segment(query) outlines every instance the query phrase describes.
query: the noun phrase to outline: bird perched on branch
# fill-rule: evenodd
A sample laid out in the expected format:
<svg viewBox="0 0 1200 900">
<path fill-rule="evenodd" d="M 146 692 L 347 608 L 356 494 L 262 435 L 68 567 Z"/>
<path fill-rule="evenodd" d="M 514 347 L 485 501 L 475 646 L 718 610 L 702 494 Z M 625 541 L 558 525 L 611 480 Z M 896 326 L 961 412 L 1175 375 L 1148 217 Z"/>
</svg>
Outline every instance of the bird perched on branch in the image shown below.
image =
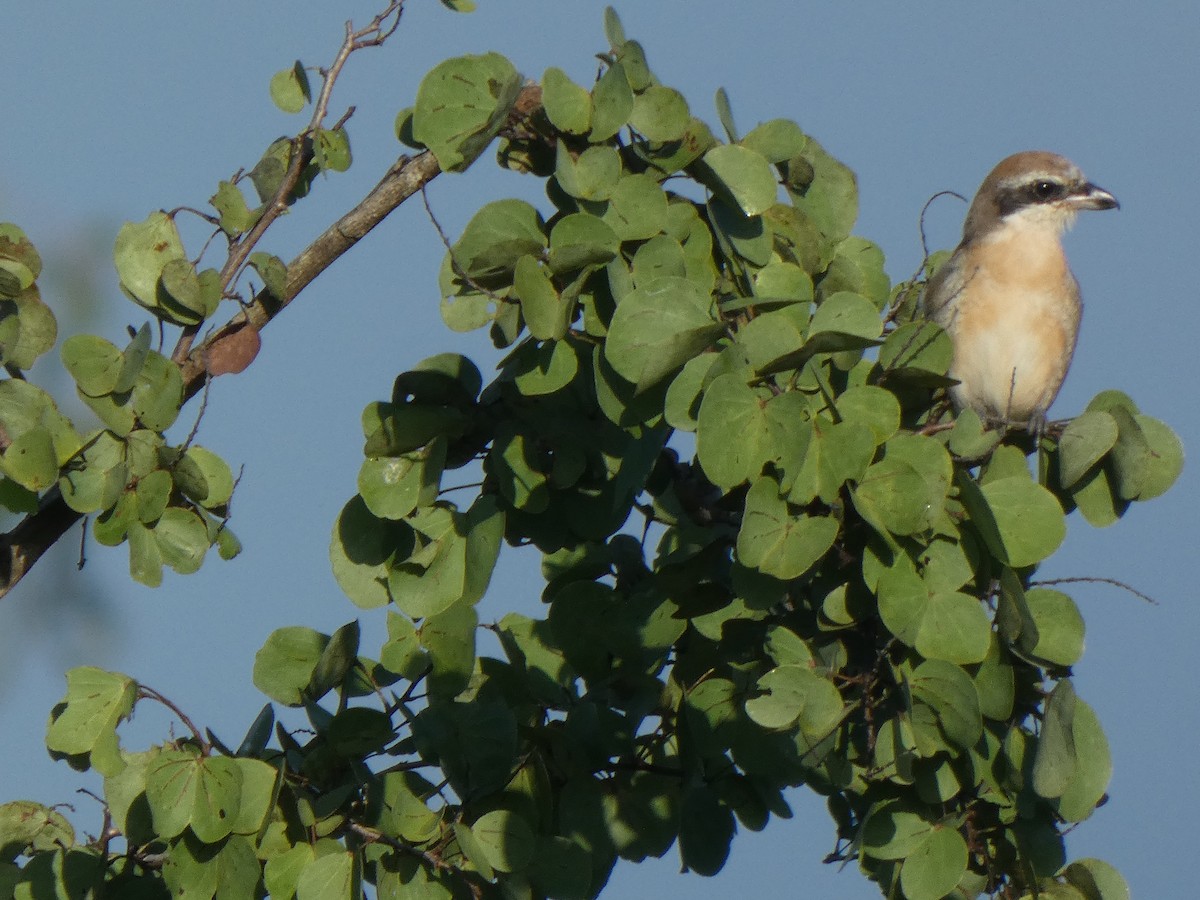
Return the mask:
<svg viewBox="0 0 1200 900">
<path fill-rule="evenodd" d="M 1081 313 L 1080 291 L 1060 241 L 1079 210 L 1101 210 L 1119 207 L 1113 195 L 1088 181 L 1077 166 L 1058 154 L 1030 150 L 1005 158 L 985 178 L 968 210 L 962 240 L 949 260 L 929 280 L 922 303 L 925 315 L 950 333 L 954 350 L 949 375 L 959 382 L 949 390 L 955 409 L 973 408 L 986 423 L 1041 430 L 1047 411 L 1061 387 L 1074 352 Z"/>
</svg>

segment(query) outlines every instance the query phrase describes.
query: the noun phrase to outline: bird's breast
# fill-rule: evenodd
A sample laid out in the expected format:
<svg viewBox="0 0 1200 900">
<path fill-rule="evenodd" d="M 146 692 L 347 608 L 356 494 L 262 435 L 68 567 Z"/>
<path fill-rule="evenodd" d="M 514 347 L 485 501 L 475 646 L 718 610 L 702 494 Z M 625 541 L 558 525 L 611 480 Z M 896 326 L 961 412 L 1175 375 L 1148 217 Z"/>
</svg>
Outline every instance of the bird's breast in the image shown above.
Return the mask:
<svg viewBox="0 0 1200 900">
<path fill-rule="evenodd" d="M 950 333 L 956 350 L 950 375 L 961 382 L 952 392 L 959 406 L 971 406 L 989 419 L 1024 420 L 1044 414 L 1061 386 L 1074 349 L 1080 315 L 1079 290 L 1057 240 L 1011 234 L 960 249 L 953 282 L 942 289 L 950 299 L 938 319 Z"/>
</svg>

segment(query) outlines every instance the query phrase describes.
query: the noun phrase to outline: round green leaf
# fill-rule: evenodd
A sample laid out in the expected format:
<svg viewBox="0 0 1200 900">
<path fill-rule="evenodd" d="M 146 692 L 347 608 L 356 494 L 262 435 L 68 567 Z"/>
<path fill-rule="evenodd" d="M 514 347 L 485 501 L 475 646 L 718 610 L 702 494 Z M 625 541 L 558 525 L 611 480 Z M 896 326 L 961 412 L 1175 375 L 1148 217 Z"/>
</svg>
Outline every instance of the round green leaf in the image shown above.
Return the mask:
<svg viewBox="0 0 1200 900">
<path fill-rule="evenodd" d="M 174 485 L 170 472 L 159 469 L 139 477 L 134 494 L 138 518 L 144 524 L 148 525 L 158 520 L 166 510 Z"/>
<path fill-rule="evenodd" d="M 176 484 L 184 494 L 206 508 L 211 509 L 224 505 L 231 499 L 234 483 L 232 472 L 227 463 L 213 452 L 197 445 L 191 445 L 174 467 L 172 472 Z"/>
<path fill-rule="evenodd" d="M 741 139 L 740 144 L 759 153 L 771 163 L 783 163 L 797 156 L 803 151 L 808 139 L 794 121 L 783 119 L 774 119 L 758 125 Z"/>
<path fill-rule="evenodd" d="M 292 67 L 275 73 L 271 78 L 269 87 L 271 99 L 282 111 L 293 114 L 300 112 L 311 99 L 311 91 L 307 74 L 302 64 L 297 60 Z"/>
<path fill-rule="evenodd" d="M 792 515 L 778 492 L 779 486 L 772 478 L 762 478 L 754 482 L 746 498 L 745 512 L 737 541 L 738 560 L 745 565 L 782 580 L 797 578 L 813 567 L 832 546 L 839 532 L 839 524 L 833 516 L 805 515 Z"/>
<path fill-rule="evenodd" d="M 149 429 L 160 432 L 165 431 L 177 419 L 183 399 L 183 381 L 179 368 L 165 356 L 150 350 L 132 392 L 131 409 L 140 424 Z"/>
<path fill-rule="evenodd" d="M 1114 867 L 1100 859 L 1086 858 L 1070 863 L 1063 872 L 1066 881 L 1080 890 L 1088 900 L 1130 900 L 1130 890 L 1124 879 Z"/>
<path fill-rule="evenodd" d="M 629 120 L 631 127 L 653 142 L 663 142 L 680 140 L 690 123 L 691 117 L 686 100 L 677 90 L 659 85 L 651 85 L 635 97 Z"/>
<path fill-rule="evenodd" d="M 1163 422 L 1148 416 L 1139 414 L 1134 417 L 1150 448 L 1150 455 L 1144 479 L 1136 499 L 1145 501 L 1161 495 L 1176 481 L 1182 470 L 1184 459 L 1184 452 L 1182 442 L 1173 430 Z"/>
<path fill-rule="evenodd" d="M 556 222 L 550 236 L 549 266 L 557 275 L 579 270 L 587 266 L 598 266 L 606 264 L 615 257 L 619 249 L 620 241 L 611 227 L 599 218 L 585 213 L 569 214 Z M 566 310 L 556 310 L 559 319 L 565 319 Z M 516 290 L 520 295 L 521 286 L 514 283 Z"/>
<path fill-rule="evenodd" d="M 158 293 L 159 280 L 165 264 L 172 260 L 186 260 L 186 254 L 173 219 L 163 212 L 154 212 L 142 223 L 126 223 L 119 231 L 114 250 L 114 259 L 122 287 L 140 304 L 151 309 L 159 308 Z"/>
<path fill-rule="evenodd" d="M 777 203 L 778 187 L 777 178 L 766 159 L 759 153 L 747 147 L 734 144 L 713 146 L 703 157 L 703 163 L 711 174 L 711 187 L 729 203 L 739 209 L 746 217 L 759 215 Z"/>
<path fill-rule="evenodd" d="M 1048 557 L 1058 548 L 1065 536 L 1066 528 L 1064 515 L 1057 499 L 1047 490 L 1026 477 L 1010 477 L 982 484 L 981 490 L 999 537 L 999 548 L 988 544 L 1000 559 L 1016 569 L 1031 565 Z M 977 509 L 970 509 L 972 520 L 976 518 Z M 989 532 L 983 531 L 986 540 Z"/>
<path fill-rule="evenodd" d="M 588 131 L 591 123 L 592 111 L 591 96 L 587 90 L 571 81 L 561 69 L 551 67 L 545 71 L 542 81 L 542 93 L 543 105 L 547 116 L 555 127 L 570 134 L 581 135 Z"/>
<path fill-rule="evenodd" d="M 117 385 L 124 359 L 121 351 L 105 339 L 92 335 L 73 335 L 63 343 L 61 354 L 64 365 L 75 380 L 80 392 L 93 398 L 111 393 Z"/>
<path fill-rule="evenodd" d="M 1077 606 L 1069 596 L 1061 592 L 1042 588 L 1034 588 L 1025 593 L 1026 604 L 1036 629 L 1035 634 L 1036 642 L 1027 646 L 1025 632 L 1021 636 L 1021 647 L 1023 651 L 1039 659 L 1059 666 L 1069 666 L 1077 663 L 1083 654 L 1085 625 Z"/>
<path fill-rule="evenodd" d="M 37 358 L 51 349 L 57 338 L 57 321 L 49 306 L 42 301 L 36 287 L 29 287 L 17 294 L 10 302 L 15 308 L 15 317 L 10 318 L 17 323 L 18 331 L 15 339 L 0 339 L 0 362 L 22 370 L 31 368 Z M 0 322 L 5 318 L 0 312 Z"/>
<path fill-rule="evenodd" d="M 908 856 L 924 843 L 935 827 L 929 822 L 911 805 L 897 800 L 888 800 L 875 806 L 870 810 L 862 832 L 862 844 L 864 853 L 876 859 L 899 860 Z"/>
<path fill-rule="evenodd" d="M 1069 423 L 1059 440 L 1059 478 L 1063 487 L 1069 489 L 1075 486 L 1089 469 L 1103 458 L 1116 442 L 1118 435 L 1118 425 L 1109 413 L 1097 410 L 1084 412 Z"/>
<path fill-rule="evenodd" d="M 905 859 L 901 867 L 901 886 L 907 900 L 940 900 L 952 891 L 967 870 L 968 850 L 964 839 L 957 830 L 947 827 L 936 827 Z"/>
<path fill-rule="evenodd" d="M 589 140 L 597 144 L 606 142 L 618 132 L 627 123 L 634 106 L 634 95 L 625 74 L 623 66 L 618 62 L 612 64 L 601 76 L 592 90 L 592 113 Z"/>
<path fill-rule="evenodd" d="M 317 858 L 304 868 L 297 881 L 296 896 L 297 900 L 337 900 L 354 896 L 356 857 L 355 852 L 335 852 Z"/>
<path fill-rule="evenodd" d="M 413 116 L 413 134 L 416 140 L 428 147 L 444 171 L 463 171 L 483 152 L 504 124 L 520 91 L 522 78 L 510 62 L 497 52 L 480 55 L 469 55 L 443 61 L 433 68 L 423 79 L 418 89 Z"/>
<path fill-rule="evenodd" d="M 11 441 L 0 460 L 0 466 L 5 474 L 15 482 L 30 491 L 41 492 L 54 483 L 59 477 L 58 463 L 51 434 L 48 429 L 38 426 L 25 431 Z"/>
<path fill-rule="evenodd" d="M 713 876 L 722 869 L 728 856 L 735 828 L 733 814 L 707 785 L 699 782 L 687 790 L 683 797 L 680 813 L 679 835 L 680 853 L 684 866 L 700 875 Z"/>
<path fill-rule="evenodd" d="M 621 176 L 608 199 L 607 208 L 602 217 L 604 222 L 609 225 L 622 241 L 648 240 L 666 229 L 668 217 L 668 200 L 661 187 L 655 179 L 645 173 Z"/>
<path fill-rule="evenodd" d="M 499 871 L 514 872 L 524 870 L 532 861 L 536 847 L 535 835 L 527 822 L 520 816 L 510 811 L 501 809 L 486 813 L 473 823 L 471 831 L 491 865 Z"/>
<path fill-rule="evenodd" d="M 197 514 L 188 509 L 177 507 L 168 507 L 154 526 L 153 532 L 160 551 L 162 562 L 181 574 L 189 574 L 199 570 L 210 544 L 206 525 Z"/>
<path fill-rule="evenodd" d="M 206 843 L 216 843 L 230 834 L 240 810 L 242 787 L 242 771 L 238 761 L 229 757 L 216 755 L 199 758 L 196 768 L 197 782 L 193 809 L 189 824 L 197 837 Z"/>
<path fill-rule="evenodd" d="M 709 311 L 710 298 L 700 293 L 694 283 L 679 277 L 665 277 L 636 288 L 622 300 L 612 319 L 604 352 L 607 359 L 618 374 L 642 390 L 657 384 L 678 370 L 691 358 L 712 344 L 723 331 L 723 326 L 714 321 Z"/>
<path fill-rule="evenodd" d="M 1056 802 L 1057 811 L 1067 822 L 1079 822 L 1089 817 L 1107 792 L 1113 769 L 1110 748 L 1099 721 L 1091 707 L 1085 702 L 1076 697 L 1071 735 L 1076 761 L 1073 772 Z"/>
<path fill-rule="evenodd" d="M 765 694 L 747 700 L 745 706 L 747 715 L 758 724 L 768 729 L 785 729 L 797 723 L 807 738 L 814 743 L 829 734 L 841 719 L 843 712 L 843 701 L 837 689 L 829 679 L 822 677 L 805 665 L 788 664 L 776 667 L 760 678 L 757 687 Z"/>
<path fill-rule="evenodd" d="M 584 200 L 600 201 L 610 199 L 622 173 L 621 159 L 616 149 L 606 145 L 591 147 L 575 158 L 565 144 L 560 141 L 557 148 L 555 177 L 559 185 L 569 196 Z"/>
</svg>

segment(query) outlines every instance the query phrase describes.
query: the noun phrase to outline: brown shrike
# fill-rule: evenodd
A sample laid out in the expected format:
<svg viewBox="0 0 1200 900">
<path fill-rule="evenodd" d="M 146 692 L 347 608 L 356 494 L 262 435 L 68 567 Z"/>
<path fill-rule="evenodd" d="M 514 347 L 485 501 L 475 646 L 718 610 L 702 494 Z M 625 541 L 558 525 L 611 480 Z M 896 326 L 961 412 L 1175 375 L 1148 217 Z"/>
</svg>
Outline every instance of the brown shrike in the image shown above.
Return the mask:
<svg viewBox="0 0 1200 900">
<path fill-rule="evenodd" d="M 948 261 L 929 280 L 922 302 L 925 315 L 946 330 L 953 341 L 953 360 L 948 374 L 959 382 L 949 390 L 955 409 L 970 407 L 987 423 L 1039 429 L 1062 384 L 1073 355 L 1081 314 L 1080 289 L 1064 254 L 1061 238 L 1079 211 L 1117 208 L 1114 196 L 1086 180 L 1079 168 L 1062 156 L 1042 151 L 1027 151 L 1005 158 L 985 178 L 968 210 L 962 240 Z"/>
</svg>

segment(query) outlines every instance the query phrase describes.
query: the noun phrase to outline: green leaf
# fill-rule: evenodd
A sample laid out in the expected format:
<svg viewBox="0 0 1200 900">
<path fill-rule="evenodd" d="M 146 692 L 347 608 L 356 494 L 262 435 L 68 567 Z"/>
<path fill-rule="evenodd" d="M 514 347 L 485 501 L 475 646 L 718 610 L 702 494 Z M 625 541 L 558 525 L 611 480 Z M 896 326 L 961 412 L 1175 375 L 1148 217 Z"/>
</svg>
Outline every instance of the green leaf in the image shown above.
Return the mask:
<svg viewBox="0 0 1200 900">
<path fill-rule="evenodd" d="M 777 179 L 768 162 L 762 155 L 747 147 L 735 144 L 713 146 L 703 157 L 703 164 L 708 173 L 706 180 L 711 188 L 721 196 L 726 202 L 740 210 L 746 217 L 760 215 L 776 203 L 778 190 Z"/>
<path fill-rule="evenodd" d="M 9 478 L 29 491 L 40 492 L 54 484 L 60 473 L 52 436 L 49 430 L 40 426 L 29 429 L 12 440 L 0 459 L 0 468 Z"/>
<path fill-rule="evenodd" d="M 388 587 L 388 574 L 393 558 L 407 558 L 412 546 L 413 534 L 411 527 L 379 518 L 372 513 L 361 496 L 355 496 L 344 506 L 334 526 L 330 546 L 330 558 L 334 575 L 343 591 L 360 608 L 373 608 L 386 605 L 392 599 Z"/>
<path fill-rule="evenodd" d="M 820 346 L 822 352 L 829 350 L 853 349 L 871 345 L 882 332 L 882 322 L 874 303 L 859 294 L 843 291 L 827 296 L 819 305 L 813 315 L 808 338 Z"/>
<path fill-rule="evenodd" d="M 115 731 L 118 724 L 131 716 L 137 694 L 137 683 L 126 676 L 92 667 L 78 667 L 67 671 L 67 693 L 64 707 L 53 715 L 47 730 L 46 743 L 50 751 L 70 755 L 92 753 L 106 743 L 116 744 Z M 101 774 L 116 774 L 115 770 Z"/>
<path fill-rule="evenodd" d="M 239 813 L 242 791 L 242 771 L 238 760 L 221 756 L 200 757 L 196 766 L 197 779 L 194 805 L 189 825 L 198 838 L 206 843 L 215 843 L 229 835 Z"/>
<path fill-rule="evenodd" d="M 355 853 L 351 852 L 334 852 L 315 859 L 302 871 L 297 882 L 296 895 L 297 900 L 348 900 L 355 896 L 355 886 L 358 882 L 358 876 Z"/>
<path fill-rule="evenodd" d="M 898 378 L 932 386 L 937 386 L 944 383 L 944 377 L 952 361 L 953 349 L 949 335 L 934 323 L 924 320 L 900 325 L 888 335 L 879 352 L 879 364 L 889 378 Z"/>
<path fill-rule="evenodd" d="M 591 856 L 582 846 L 563 836 L 539 836 L 529 875 L 531 881 L 545 896 L 573 900 L 580 900 L 591 895 L 589 887 L 592 879 Z"/>
<path fill-rule="evenodd" d="M 592 90 L 592 113 L 589 140 L 595 144 L 604 143 L 614 136 L 628 121 L 634 106 L 634 96 L 623 67 L 620 63 L 613 63 L 602 75 Z"/>
<path fill-rule="evenodd" d="M 808 139 L 794 121 L 783 119 L 774 119 L 756 126 L 739 143 L 759 153 L 771 163 L 783 163 L 798 155 L 803 151 Z"/>
<path fill-rule="evenodd" d="M 815 566 L 831 547 L 839 532 L 839 525 L 835 517 L 789 513 L 787 504 L 779 495 L 779 485 L 774 479 L 765 477 L 754 481 L 746 498 L 745 512 L 737 541 L 738 560 L 743 564 L 782 580 L 797 578 Z"/>
<path fill-rule="evenodd" d="M 57 322 L 48 305 L 42 301 L 36 286 L 30 286 L 9 300 L 0 304 L 0 363 L 22 370 L 31 368 L 38 357 L 52 349 L 58 334 Z M 15 337 L 2 337 L 8 333 L 5 322 L 17 324 L 17 333 Z"/>
<path fill-rule="evenodd" d="M 829 239 L 840 240 L 848 235 L 857 217 L 858 205 L 856 177 L 853 172 L 826 152 L 817 141 L 809 137 L 801 153 L 787 164 L 787 182 L 793 202 Z"/>
<path fill-rule="evenodd" d="M 306 698 L 305 691 L 311 680 L 315 668 L 329 642 L 329 636 L 306 627 L 292 626 L 273 631 L 256 655 L 253 670 L 253 684 L 264 694 L 283 705 L 295 707 L 303 704 Z"/>
<path fill-rule="evenodd" d="M 183 400 L 183 380 L 179 368 L 165 356 L 154 351 L 149 351 L 130 398 L 130 408 L 138 423 L 151 430 L 161 432 L 170 427 L 178 416 Z"/>
<path fill-rule="evenodd" d="M 961 748 L 971 748 L 982 734 L 982 722 L 978 694 L 973 682 L 962 668 L 944 660 L 927 659 L 915 668 L 909 680 L 913 699 L 932 710 L 946 739 Z"/>
<path fill-rule="evenodd" d="M 692 281 L 676 277 L 665 277 L 636 288 L 622 300 L 613 316 L 604 350 L 605 356 L 617 373 L 642 391 L 659 383 L 679 370 L 686 361 L 713 343 L 723 330 L 723 326 L 713 321 L 709 311 L 710 298 L 702 294 Z"/>
<path fill-rule="evenodd" d="M 691 786 L 683 795 L 680 816 L 679 834 L 680 852 L 684 866 L 700 875 L 713 876 L 722 869 L 728 856 L 735 829 L 733 815 L 706 784 L 700 783 Z"/>
<path fill-rule="evenodd" d="M 517 872 L 526 869 L 533 860 L 536 847 L 535 836 L 528 823 L 518 815 L 507 810 L 495 810 L 483 815 L 472 824 L 471 831 L 491 866 L 502 872 Z"/>
<path fill-rule="evenodd" d="M 570 134 L 579 135 L 585 134 L 590 129 L 592 114 L 591 96 L 587 90 L 571 81 L 561 69 L 551 67 L 545 71 L 542 81 L 542 101 L 547 116 L 555 127 Z"/>
<path fill-rule="evenodd" d="M 557 144 L 555 178 L 559 185 L 569 196 L 583 200 L 603 201 L 611 198 L 622 173 L 621 158 L 615 148 L 605 145 L 590 147 L 575 157 L 563 142 Z"/>
<path fill-rule="evenodd" d="M 632 111 L 629 117 L 629 125 L 652 142 L 666 142 L 680 140 L 692 120 L 686 100 L 677 90 L 659 85 L 651 85 L 635 97 Z"/>
<path fill-rule="evenodd" d="M 297 60 L 292 67 L 275 73 L 270 80 L 270 93 L 272 101 L 285 113 L 293 114 L 300 112 L 311 99 L 311 90 L 307 74 L 301 62 Z"/>
<path fill-rule="evenodd" d="M 863 850 L 869 857 L 886 860 L 903 859 L 915 851 L 932 833 L 935 826 L 926 820 L 912 805 L 900 800 L 887 800 L 872 807 L 863 826 L 862 839 Z"/>
<path fill-rule="evenodd" d="M 827 736 L 841 720 L 844 707 L 840 693 L 830 680 L 819 675 L 806 665 L 781 665 L 771 670 L 759 679 L 757 688 L 765 694 L 747 700 L 745 706 L 747 716 L 766 729 L 786 729 L 797 723 L 806 737 L 814 744 Z"/>
<path fill-rule="evenodd" d="M 1077 762 L 1077 754 L 1074 739 L 1074 719 L 1076 703 L 1076 696 L 1070 681 L 1065 679 L 1059 683 L 1047 698 L 1032 769 L 1032 787 L 1039 796 L 1046 798 L 1061 797 L 1075 774 Z"/>
<path fill-rule="evenodd" d="M 1002 545 L 1002 553 L 998 557 L 1017 569 L 1038 562 L 1052 554 L 1065 538 L 1065 520 L 1057 500 L 1048 490 L 1023 477 L 1003 479 L 983 485 L 981 490 L 996 523 Z"/>
<path fill-rule="evenodd" d="M 259 275 L 266 290 L 278 300 L 287 297 L 287 272 L 285 263 L 278 257 L 261 251 L 257 251 L 249 255 L 248 263 Z"/>
<path fill-rule="evenodd" d="M 901 867 L 900 882 L 907 900 L 940 900 L 951 892 L 967 871 L 968 849 L 965 841 L 956 829 L 945 827 L 935 827 L 928 835 L 911 853 L 907 854 Z"/>
<path fill-rule="evenodd" d="M 1139 414 L 1134 417 L 1150 449 L 1150 455 L 1137 499 L 1142 501 L 1152 499 L 1164 493 L 1176 481 L 1182 470 L 1184 459 L 1184 452 L 1182 442 L 1172 429 L 1164 423 L 1151 417 Z"/>
<path fill-rule="evenodd" d="M 1073 600 L 1067 595 L 1057 591 L 1041 588 L 1035 588 L 1025 592 L 1025 601 L 1035 627 L 1031 639 L 1023 632 L 1020 642 L 1021 651 L 1035 658 L 1054 665 L 1069 666 L 1078 662 L 1082 656 L 1084 647 L 1084 620 Z"/>
<path fill-rule="evenodd" d="M 568 310 L 570 306 L 562 301 L 551 280 L 549 273 L 532 256 L 523 256 L 517 262 L 514 274 L 513 289 L 522 306 L 522 313 L 531 334 L 539 340 L 559 339 L 565 335 L 568 327 Z"/>
<path fill-rule="evenodd" d="M 314 162 L 324 171 L 344 172 L 351 166 L 352 156 L 348 134 L 344 128 L 336 129 L 317 129 L 313 139 Z"/>
<path fill-rule="evenodd" d="M 302 872 L 314 861 L 315 855 L 313 847 L 305 842 L 294 846 L 267 860 L 264 867 L 264 885 L 269 895 L 274 898 L 293 898 Z"/>
<path fill-rule="evenodd" d="M 442 61 L 423 78 L 417 93 L 413 121 L 413 136 L 431 150 L 445 172 L 462 172 L 486 149 L 506 121 L 520 91 L 522 78 L 510 62 L 497 52 L 480 55 L 469 55 Z"/>
<path fill-rule="evenodd" d="M 522 395 L 529 397 L 551 394 L 564 388 L 574 380 L 580 368 L 575 344 L 570 341 L 547 341 L 540 344 L 532 342 L 523 345 L 510 360 L 506 370 L 513 372 L 513 380 Z"/>
<path fill-rule="evenodd" d="M 229 237 L 236 237 L 250 230 L 261 216 L 261 209 L 250 210 L 243 193 L 234 183 L 227 181 L 219 181 L 217 192 L 208 201 L 218 211 L 220 227 Z"/>
<path fill-rule="evenodd" d="M 205 508 L 212 509 L 225 505 L 231 499 L 234 485 L 233 475 L 227 463 L 211 451 L 198 445 L 191 445 L 171 471 L 175 485 L 187 496 Z"/>
<path fill-rule="evenodd" d="M 196 513 L 180 507 L 168 507 L 152 529 L 160 551 L 162 562 L 181 574 L 190 574 L 198 571 L 210 544 L 207 527 Z"/>
<path fill-rule="evenodd" d="M 1118 427 L 1114 417 L 1105 411 L 1086 411 L 1070 422 L 1059 440 L 1059 479 L 1064 488 L 1069 489 L 1075 486 L 1089 470 L 1103 458 L 1117 441 Z"/>
<path fill-rule="evenodd" d="M 648 240 L 666 229 L 668 217 L 668 203 L 666 195 L 656 180 L 647 174 L 627 174 L 620 178 L 608 199 L 607 207 L 602 217 L 604 222 L 609 225 L 622 241 Z"/>
<path fill-rule="evenodd" d="M 81 394 L 97 397 L 111 393 L 115 390 L 121 377 L 124 358 L 121 351 L 107 340 L 93 335 L 73 335 L 64 342 L 61 351 L 63 364 L 74 379 Z"/>
<path fill-rule="evenodd" d="M 915 648 L 926 658 L 961 664 L 977 663 L 984 659 L 990 642 L 991 624 L 979 601 L 969 595 L 951 591 L 931 591 L 906 560 L 902 559 L 883 573 L 878 582 L 879 611 L 885 625 L 899 640 Z"/>
<path fill-rule="evenodd" d="M 1113 771 L 1111 753 L 1108 743 L 1098 719 L 1090 706 L 1082 700 L 1076 698 L 1071 736 L 1076 758 L 1073 774 L 1055 803 L 1057 813 L 1067 822 L 1078 822 L 1088 818 L 1105 797 Z"/>
<path fill-rule="evenodd" d="M 620 241 L 614 231 L 602 220 L 587 214 L 580 213 L 567 215 L 554 224 L 550 238 L 549 264 L 554 273 L 560 275 L 590 266 L 601 266 L 613 259 L 619 251 Z M 561 319 L 570 312 L 564 310 L 558 314 Z M 520 295 L 520 286 L 514 285 Z M 573 303 L 569 309 L 573 312 Z"/>
<path fill-rule="evenodd" d="M 206 789 L 202 784 L 202 772 L 205 762 L 193 752 L 178 750 L 164 750 L 148 764 L 146 771 L 146 796 L 153 818 L 155 832 L 159 837 L 168 838 L 178 836 L 191 823 L 198 806 L 205 805 L 205 801 L 199 799 L 199 794 Z"/>
<path fill-rule="evenodd" d="M 1102 860 L 1091 858 L 1086 858 L 1070 863 L 1063 872 L 1066 881 L 1077 888 L 1087 900 L 1130 900 L 1130 890 L 1124 879 L 1114 867 Z"/>
<path fill-rule="evenodd" d="M 153 212 L 144 222 L 124 224 L 118 233 L 114 250 L 115 263 L 122 287 L 137 302 L 161 315 L 158 290 L 161 275 L 166 264 L 173 260 L 186 260 L 186 254 L 173 219 L 163 212 Z"/>
<path fill-rule="evenodd" d="M 487 204 L 472 217 L 452 251 L 455 266 L 470 278 L 485 279 L 511 273 L 522 256 L 540 256 L 547 243 L 540 215 L 534 207 L 522 200 L 506 199 Z"/>
<path fill-rule="evenodd" d="M 455 604 L 442 612 L 431 616 L 424 622 L 418 632 L 421 643 L 429 653 L 433 667 L 429 680 L 429 690 L 433 695 L 453 697 L 465 689 L 470 679 L 475 663 L 475 634 L 479 619 L 474 609 L 464 604 Z"/>
</svg>

